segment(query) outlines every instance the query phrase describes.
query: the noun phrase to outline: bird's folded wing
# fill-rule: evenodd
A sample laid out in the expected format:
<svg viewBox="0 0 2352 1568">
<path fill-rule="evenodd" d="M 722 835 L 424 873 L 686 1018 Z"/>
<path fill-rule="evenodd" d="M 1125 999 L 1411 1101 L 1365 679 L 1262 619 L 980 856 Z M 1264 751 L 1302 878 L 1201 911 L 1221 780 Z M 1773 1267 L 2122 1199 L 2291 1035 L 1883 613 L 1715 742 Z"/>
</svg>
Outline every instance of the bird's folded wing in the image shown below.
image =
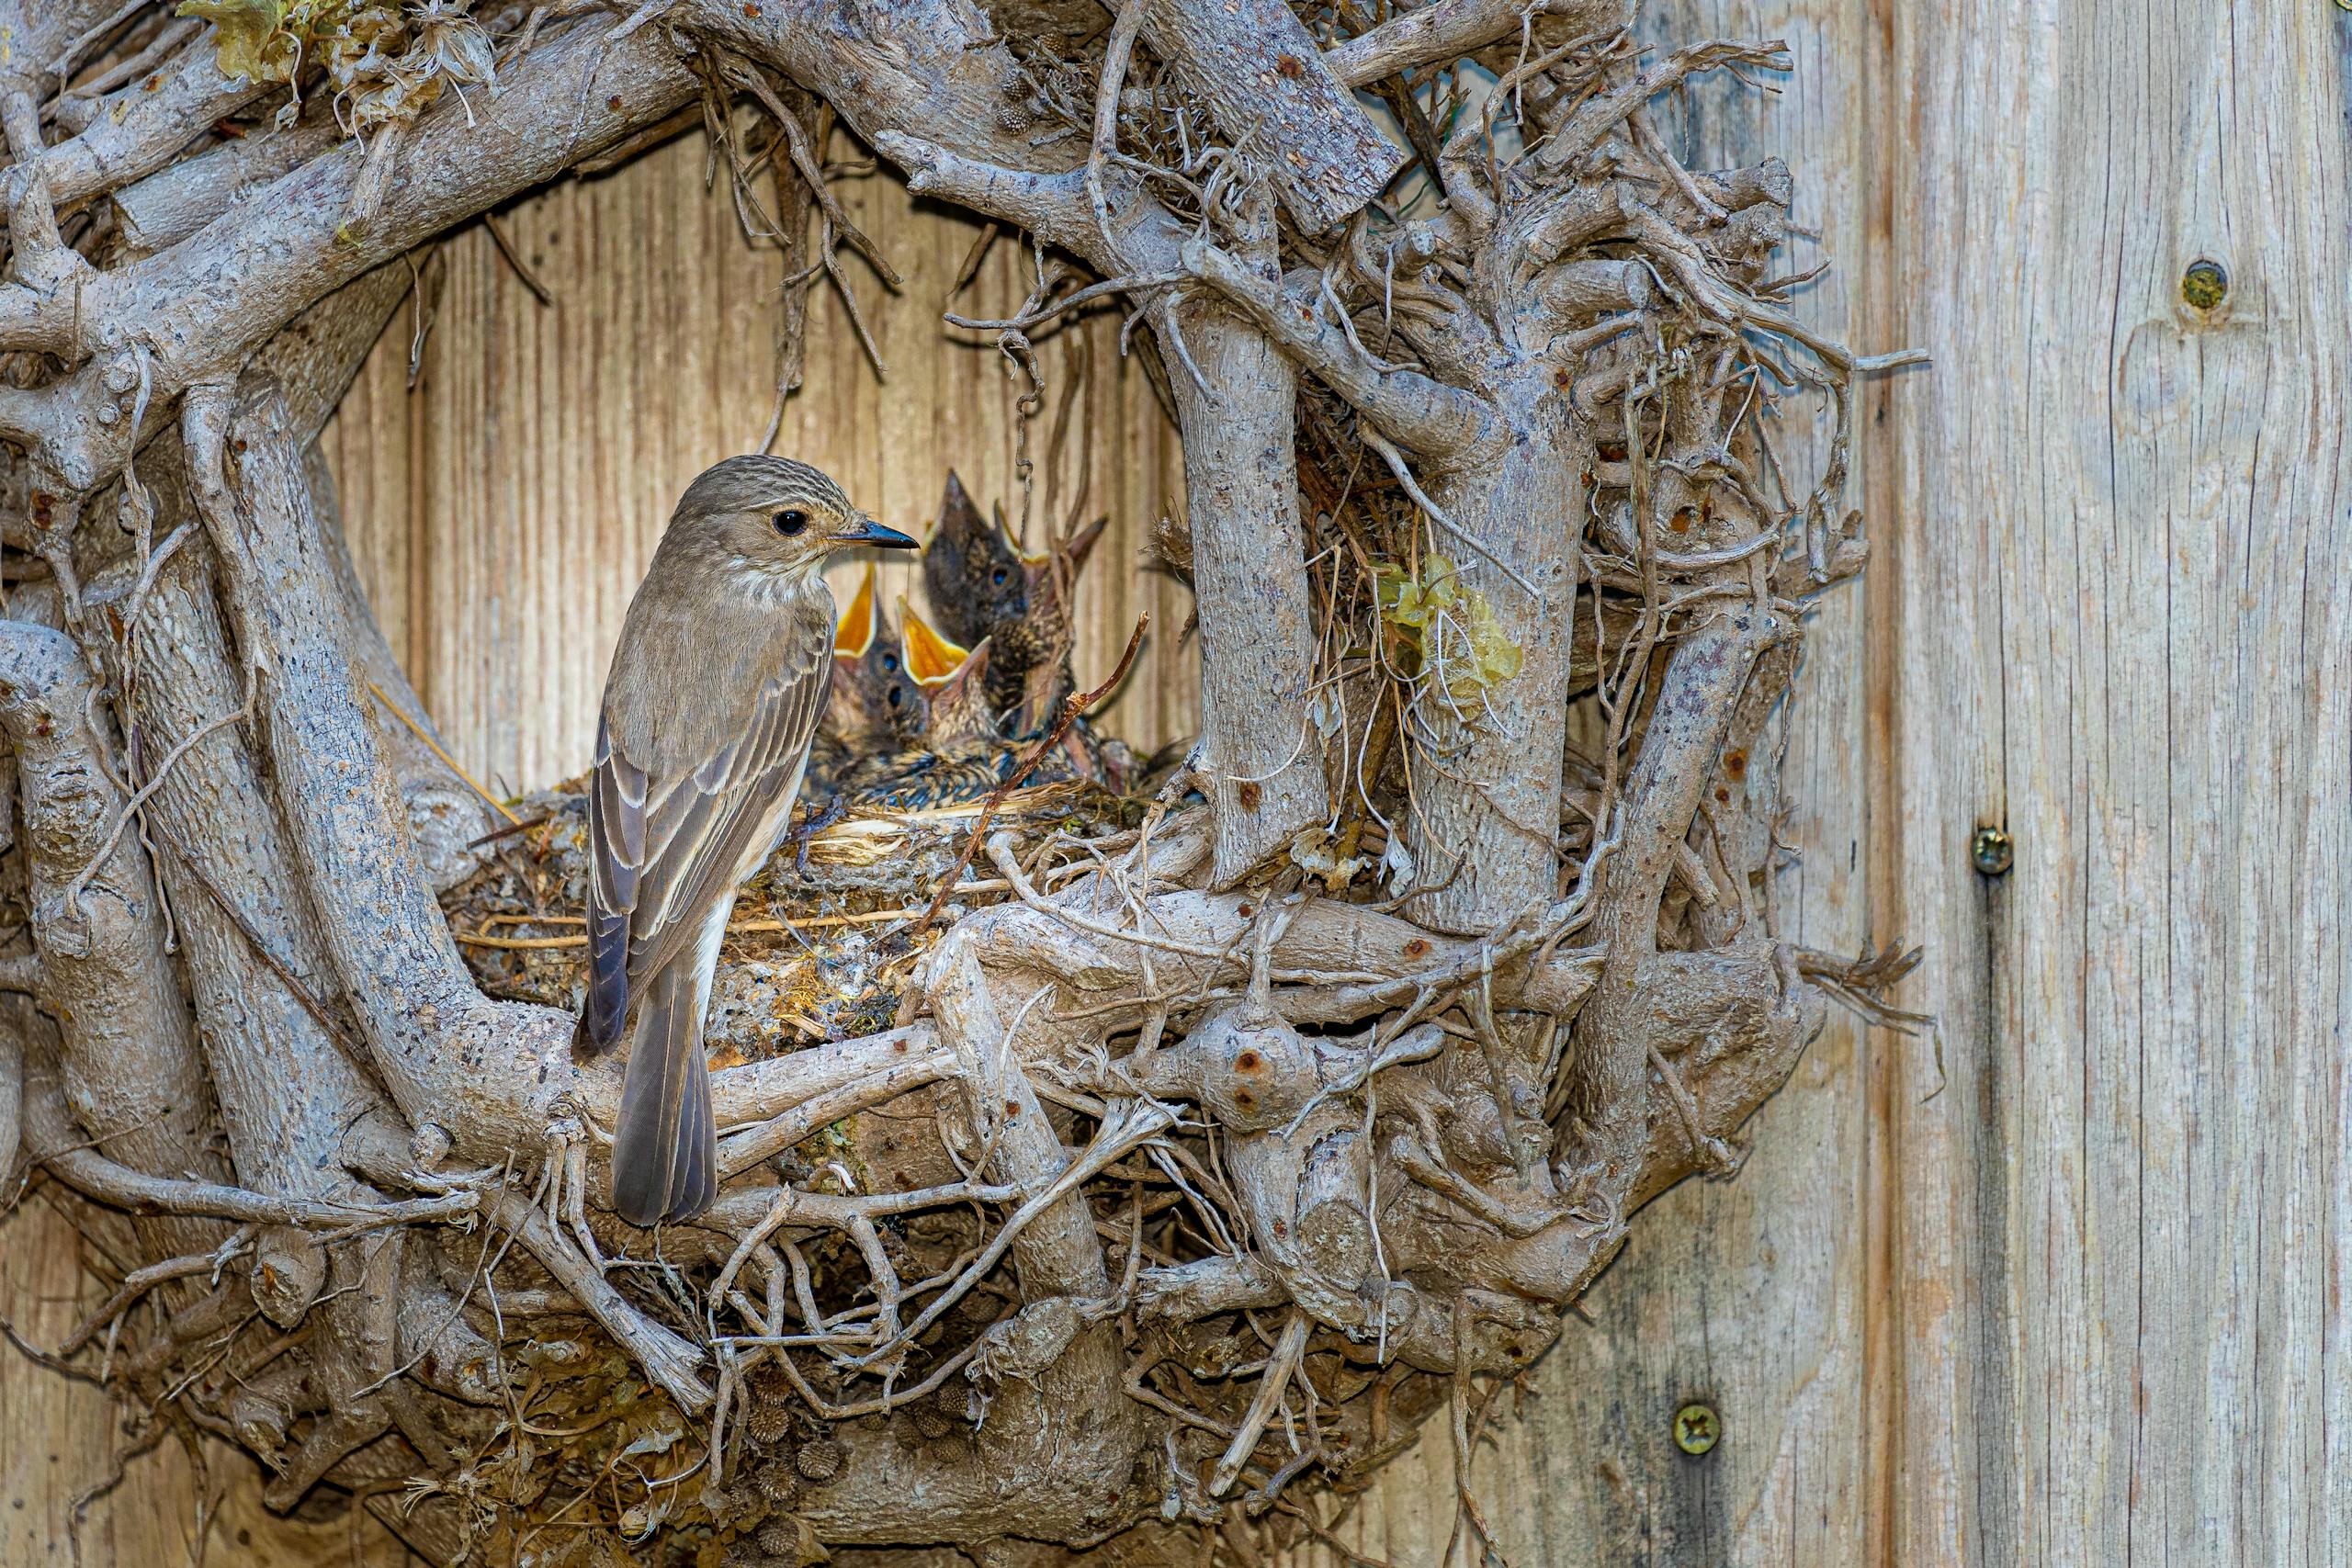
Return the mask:
<svg viewBox="0 0 2352 1568">
<path fill-rule="evenodd" d="M 597 761 L 590 790 L 589 1032 L 600 1046 L 617 1043 L 630 996 L 694 940 L 710 906 L 731 891 L 735 868 L 798 784 L 831 671 L 831 649 L 820 644 L 791 658 L 760 687 L 740 731 L 697 765 L 656 778 L 622 751 L 605 726 L 600 726 Z"/>
<path fill-rule="evenodd" d="M 590 961 L 580 1032 L 582 1043 L 600 1052 L 616 1045 L 624 1027 L 629 998 L 628 971 L 629 919 L 638 901 L 639 871 L 644 861 L 644 806 L 648 781 L 642 771 L 615 750 L 605 720 L 600 716 L 594 765 L 588 788 L 589 845 L 585 911 Z"/>
</svg>

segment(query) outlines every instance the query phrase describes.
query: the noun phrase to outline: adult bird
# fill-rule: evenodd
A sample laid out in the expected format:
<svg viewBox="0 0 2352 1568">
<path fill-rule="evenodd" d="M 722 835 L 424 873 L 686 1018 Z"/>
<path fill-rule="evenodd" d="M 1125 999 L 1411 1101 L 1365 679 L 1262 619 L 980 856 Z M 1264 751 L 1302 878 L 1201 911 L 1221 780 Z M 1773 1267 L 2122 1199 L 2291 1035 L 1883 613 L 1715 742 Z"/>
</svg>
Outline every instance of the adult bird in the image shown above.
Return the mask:
<svg viewBox="0 0 2352 1568">
<path fill-rule="evenodd" d="M 916 541 L 865 516 L 823 472 L 796 461 L 759 455 L 729 457 L 696 477 L 679 502 L 626 617 L 604 693 L 589 806 L 589 982 L 576 1041 L 594 1054 L 631 1040 L 612 1154 L 613 1208 L 639 1226 L 689 1218 L 708 1207 L 718 1192 L 716 1131 L 700 1036 L 711 980 L 737 888 L 776 847 L 799 788 L 834 665 L 835 608 L 820 570 L 831 551 L 858 545 L 916 548 Z"/>
</svg>

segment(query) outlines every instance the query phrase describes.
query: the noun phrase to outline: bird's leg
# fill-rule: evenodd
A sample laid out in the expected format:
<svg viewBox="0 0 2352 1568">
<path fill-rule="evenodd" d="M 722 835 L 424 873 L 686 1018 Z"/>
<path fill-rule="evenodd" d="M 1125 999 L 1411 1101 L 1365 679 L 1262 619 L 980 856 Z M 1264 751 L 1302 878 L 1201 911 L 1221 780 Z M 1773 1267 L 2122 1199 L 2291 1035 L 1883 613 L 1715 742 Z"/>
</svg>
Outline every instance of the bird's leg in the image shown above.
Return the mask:
<svg viewBox="0 0 2352 1568">
<path fill-rule="evenodd" d="M 551 1227 L 557 1224 L 561 1207 L 565 1172 L 564 1152 L 570 1141 L 570 1119 L 560 1119 L 547 1127 L 541 1172 L 533 1197 L 534 1205 L 540 1208 Z"/>
<path fill-rule="evenodd" d="M 589 1136 L 583 1120 L 564 1114 L 549 1124 L 547 1133 L 544 1214 L 551 1233 L 560 1235 L 568 1228 L 580 1243 L 584 1256 L 602 1275 L 608 1268 L 587 1224 L 584 1203 L 588 1185 L 587 1155 Z"/>
<path fill-rule="evenodd" d="M 807 815 L 798 826 L 790 830 L 786 840 L 794 845 L 796 874 L 805 880 L 808 874 L 808 854 L 809 843 L 815 836 L 841 819 L 847 810 L 849 800 L 847 792 L 836 792 L 822 808 Z"/>
</svg>

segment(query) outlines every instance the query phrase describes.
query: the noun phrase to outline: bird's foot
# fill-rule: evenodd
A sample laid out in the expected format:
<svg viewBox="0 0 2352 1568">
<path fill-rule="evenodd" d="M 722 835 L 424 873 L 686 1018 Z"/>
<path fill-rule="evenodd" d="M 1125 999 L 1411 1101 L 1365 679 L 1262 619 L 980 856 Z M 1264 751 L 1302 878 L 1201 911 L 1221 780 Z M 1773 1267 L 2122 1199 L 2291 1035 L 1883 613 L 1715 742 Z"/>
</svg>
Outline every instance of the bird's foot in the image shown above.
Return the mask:
<svg viewBox="0 0 2352 1568">
<path fill-rule="evenodd" d="M 795 863 L 797 874 L 805 880 L 809 871 L 808 857 L 809 845 L 814 837 L 840 820 L 847 812 L 850 798 L 845 791 L 833 794 L 823 807 L 805 817 L 799 826 L 791 831 L 790 840 L 795 849 Z"/>
</svg>

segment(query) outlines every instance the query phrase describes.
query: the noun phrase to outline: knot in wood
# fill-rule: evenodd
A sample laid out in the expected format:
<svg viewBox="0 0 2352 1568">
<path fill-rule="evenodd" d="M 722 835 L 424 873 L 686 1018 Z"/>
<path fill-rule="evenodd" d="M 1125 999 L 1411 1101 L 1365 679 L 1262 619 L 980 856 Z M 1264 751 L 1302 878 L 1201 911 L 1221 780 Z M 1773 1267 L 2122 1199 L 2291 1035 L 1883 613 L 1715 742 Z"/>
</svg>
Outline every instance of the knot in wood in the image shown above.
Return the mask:
<svg viewBox="0 0 2352 1568">
<path fill-rule="evenodd" d="M 1238 1004 L 1210 1017 L 1195 1030 L 1187 1045 L 1196 1055 L 1201 1074 L 1200 1100 L 1231 1132 L 1253 1132 L 1273 1127 L 1294 1116 L 1316 1089 L 1313 1052 L 1294 1027 L 1276 1015 L 1255 1013 L 1244 1004 Z"/>
<path fill-rule="evenodd" d="M 999 1381 L 1015 1377 L 1033 1381 L 1060 1357 L 1084 1325 L 1075 1303 L 1067 1297 L 1055 1297 L 1025 1306 L 1013 1316 L 987 1329 L 971 1363 L 971 1375 Z"/>
</svg>

